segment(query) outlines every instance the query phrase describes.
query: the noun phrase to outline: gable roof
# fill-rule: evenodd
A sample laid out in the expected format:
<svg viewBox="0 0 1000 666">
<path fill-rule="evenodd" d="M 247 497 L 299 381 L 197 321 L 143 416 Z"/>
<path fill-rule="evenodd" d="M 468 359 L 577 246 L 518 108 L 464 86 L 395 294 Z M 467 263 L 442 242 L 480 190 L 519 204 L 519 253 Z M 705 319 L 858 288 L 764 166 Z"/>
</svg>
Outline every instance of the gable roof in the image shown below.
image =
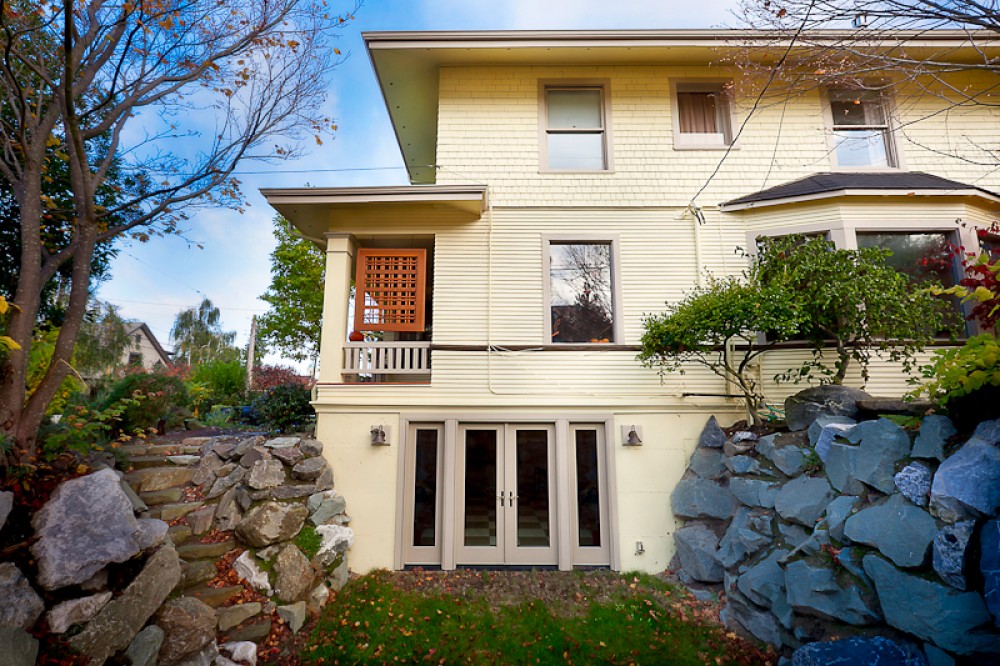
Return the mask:
<svg viewBox="0 0 1000 666">
<path fill-rule="evenodd" d="M 127 332 L 130 336 L 138 332 L 140 332 L 145 335 L 158 354 L 162 363 L 168 368 L 172 365 L 169 354 L 162 347 L 155 336 L 149 328 L 146 323 L 142 322 L 133 321 L 131 322 L 126 322 Z"/>
<path fill-rule="evenodd" d="M 981 197 L 1000 204 L 1000 195 L 976 186 L 921 172 L 834 172 L 815 174 L 721 203 L 720 210 L 728 211 L 841 196 L 857 196 L 888 195 L 907 196 L 911 195 L 970 196 Z"/>
</svg>

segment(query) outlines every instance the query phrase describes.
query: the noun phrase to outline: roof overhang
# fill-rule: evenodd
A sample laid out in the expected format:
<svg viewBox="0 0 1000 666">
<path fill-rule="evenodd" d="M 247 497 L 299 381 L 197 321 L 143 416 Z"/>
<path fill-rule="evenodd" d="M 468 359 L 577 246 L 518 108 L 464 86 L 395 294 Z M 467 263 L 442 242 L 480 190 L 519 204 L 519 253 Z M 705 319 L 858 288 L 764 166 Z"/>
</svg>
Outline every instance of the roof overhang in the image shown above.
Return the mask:
<svg viewBox="0 0 1000 666">
<path fill-rule="evenodd" d="M 611 31 L 485 31 L 367 32 L 362 35 L 386 104 L 412 184 L 435 183 L 439 68 L 447 66 L 482 65 L 607 65 L 706 64 L 726 61 L 739 53 L 743 58 L 749 53 L 763 61 L 778 57 L 793 43 L 791 33 L 753 30 L 619 30 Z M 1000 51 L 1000 37 L 989 31 L 936 30 L 932 31 L 871 31 L 869 40 L 857 41 L 862 48 L 891 50 L 905 44 L 908 57 L 919 59 L 945 53 L 950 61 L 982 60 L 987 51 Z M 856 30 L 832 30 L 803 33 L 793 42 L 804 49 L 859 38 Z"/>
<path fill-rule="evenodd" d="M 426 213 L 431 212 L 437 221 L 457 223 L 479 220 L 488 203 L 488 188 L 484 185 L 413 185 L 409 186 L 330 188 L 288 188 L 259 190 L 267 202 L 288 220 L 308 239 L 321 243 L 325 233 L 332 230 L 362 231 L 367 224 L 386 220 L 405 221 L 409 215 L 419 213 L 422 220 L 426 218 Z"/>
<path fill-rule="evenodd" d="M 976 188 L 950 190 L 930 189 L 841 189 L 805 195 L 785 197 L 749 202 L 729 204 L 720 204 L 719 210 L 723 212 L 732 212 L 745 211 L 768 207 L 782 206 L 842 198 L 859 198 L 863 197 L 876 198 L 896 197 L 907 198 L 917 197 L 978 199 L 980 204 L 989 209 L 1000 209 L 1000 197 Z"/>
</svg>

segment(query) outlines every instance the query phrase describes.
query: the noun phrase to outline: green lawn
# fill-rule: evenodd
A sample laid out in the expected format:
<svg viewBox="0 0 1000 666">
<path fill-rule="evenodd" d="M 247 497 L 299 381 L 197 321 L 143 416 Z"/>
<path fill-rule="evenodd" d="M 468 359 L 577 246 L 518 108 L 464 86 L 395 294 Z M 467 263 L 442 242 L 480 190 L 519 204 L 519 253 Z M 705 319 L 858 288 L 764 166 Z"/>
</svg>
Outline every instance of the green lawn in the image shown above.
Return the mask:
<svg viewBox="0 0 1000 666">
<path fill-rule="evenodd" d="M 719 626 L 715 607 L 699 603 L 688 595 L 650 576 L 601 572 L 390 572 L 378 571 L 353 581 L 330 601 L 300 654 L 303 662 L 329 664 L 408 663 L 447 664 L 753 664 L 776 663 L 776 657 Z"/>
</svg>

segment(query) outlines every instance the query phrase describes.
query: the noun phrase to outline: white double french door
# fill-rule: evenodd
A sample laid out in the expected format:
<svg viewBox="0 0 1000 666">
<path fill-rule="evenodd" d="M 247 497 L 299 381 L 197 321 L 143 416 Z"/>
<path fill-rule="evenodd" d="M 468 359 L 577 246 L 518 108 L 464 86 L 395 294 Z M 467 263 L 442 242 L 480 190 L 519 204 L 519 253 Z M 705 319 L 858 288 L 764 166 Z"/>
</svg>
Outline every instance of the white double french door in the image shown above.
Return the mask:
<svg viewBox="0 0 1000 666">
<path fill-rule="evenodd" d="M 544 565 L 557 563 L 556 539 L 554 426 L 529 424 L 485 425 L 460 425 L 456 453 L 456 517 L 457 537 L 456 562 L 460 564 L 523 564 Z"/>
</svg>

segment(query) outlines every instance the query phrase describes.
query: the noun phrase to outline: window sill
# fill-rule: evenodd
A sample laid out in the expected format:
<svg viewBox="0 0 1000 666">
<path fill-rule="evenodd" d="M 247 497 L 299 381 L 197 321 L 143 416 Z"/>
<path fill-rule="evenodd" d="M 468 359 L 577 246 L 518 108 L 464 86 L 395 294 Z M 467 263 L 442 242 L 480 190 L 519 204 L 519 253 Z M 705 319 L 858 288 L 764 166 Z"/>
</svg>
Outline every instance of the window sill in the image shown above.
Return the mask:
<svg viewBox="0 0 1000 666">
<path fill-rule="evenodd" d="M 740 150 L 740 146 L 738 143 L 729 145 L 710 144 L 681 144 L 679 145 L 675 142 L 673 146 L 673 151 L 713 151 Z"/>
<path fill-rule="evenodd" d="M 605 174 L 612 175 L 616 172 L 612 169 L 594 170 L 583 170 L 561 169 L 539 169 L 538 174 L 566 174 L 570 175 L 585 174 Z"/>
</svg>

